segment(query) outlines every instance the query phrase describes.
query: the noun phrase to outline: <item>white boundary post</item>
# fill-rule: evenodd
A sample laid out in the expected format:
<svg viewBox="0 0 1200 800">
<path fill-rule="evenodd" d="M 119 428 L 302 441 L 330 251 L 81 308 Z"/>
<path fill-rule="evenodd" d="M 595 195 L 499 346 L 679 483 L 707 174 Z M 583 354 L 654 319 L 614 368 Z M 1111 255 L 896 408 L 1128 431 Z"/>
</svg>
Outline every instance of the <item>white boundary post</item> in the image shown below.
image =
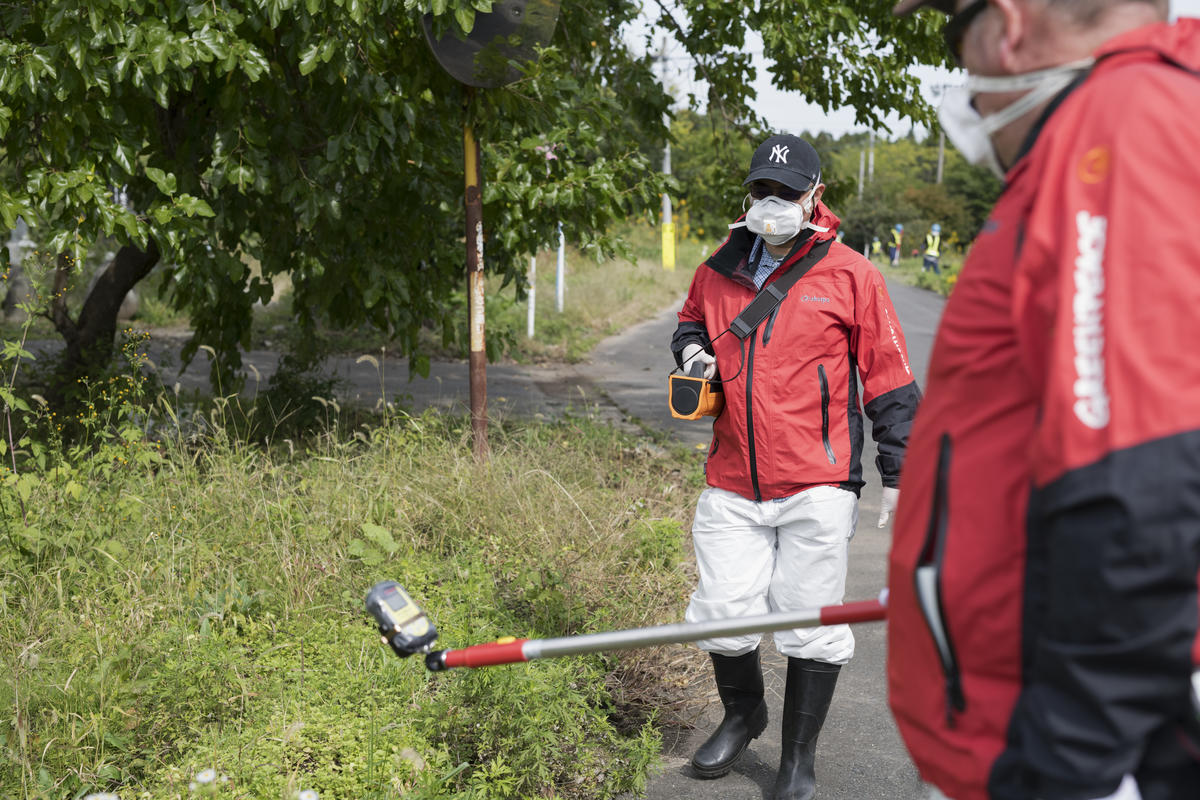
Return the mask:
<svg viewBox="0 0 1200 800">
<path fill-rule="evenodd" d="M 536 282 L 536 254 L 530 256 L 530 261 L 528 275 L 529 288 L 528 293 L 527 328 L 527 337 L 531 339 L 535 336 Z"/>
<path fill-rule="evenodd" d="M 565 241 L 561 221 L 558 224 L 558 241 L 557 264 L 556 287 L 556 308 L 559 313 L 563 312 L 564 308 L 565 290 Z"/>
</svg>

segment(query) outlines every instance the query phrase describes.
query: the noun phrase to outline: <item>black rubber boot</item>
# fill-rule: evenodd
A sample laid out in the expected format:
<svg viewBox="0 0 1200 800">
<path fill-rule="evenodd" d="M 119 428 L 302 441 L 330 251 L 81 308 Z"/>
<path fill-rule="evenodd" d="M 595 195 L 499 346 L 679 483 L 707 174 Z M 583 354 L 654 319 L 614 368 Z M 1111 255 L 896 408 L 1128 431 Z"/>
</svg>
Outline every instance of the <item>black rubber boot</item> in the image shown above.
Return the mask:
<svg viewBox="0 0 1200 800">
<path fill-rule="evenodd" d="M 727 774 L 753 738 L 757 738 L 766 727 L 768 715 L 764 697 L 764 688 L 758 649 L 745 655 L 733 657 L 711 654 L 718 691 L 725 711 L 723 719 L 717 729 L 696 752 L 691 763 L 698 774 L 705 778 L 716 778 Z"/>
<path fill-rule="evenodd" d="M 816 793 L 814 766 L 817 740 L 828 711 L 840 670 L 840 666 L 823 662 L 789 657 L 782 725 L 782 745 L 781 760 L 773 800 L 812 800 Z"/>
</svg>

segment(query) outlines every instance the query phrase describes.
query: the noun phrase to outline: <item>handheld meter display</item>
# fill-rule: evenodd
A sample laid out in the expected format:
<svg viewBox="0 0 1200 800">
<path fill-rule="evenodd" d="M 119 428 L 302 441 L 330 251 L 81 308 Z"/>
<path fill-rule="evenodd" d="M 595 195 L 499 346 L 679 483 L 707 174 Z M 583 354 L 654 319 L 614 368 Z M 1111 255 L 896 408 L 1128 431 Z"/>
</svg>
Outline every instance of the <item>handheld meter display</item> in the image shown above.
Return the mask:
<svg viewBox="0 0 1200 800">
<path fill-rule="evenodd" d="M 436 629 L 424 613 L 397 582 L 388 580 L 375 584 L 367 594 L 365 602 L 367 610 L 377 622 L 384 642 L 390 645 L 397 655 L 405 657 L 421 652 L 429 652 L 437 638 Z"/>
</svg>

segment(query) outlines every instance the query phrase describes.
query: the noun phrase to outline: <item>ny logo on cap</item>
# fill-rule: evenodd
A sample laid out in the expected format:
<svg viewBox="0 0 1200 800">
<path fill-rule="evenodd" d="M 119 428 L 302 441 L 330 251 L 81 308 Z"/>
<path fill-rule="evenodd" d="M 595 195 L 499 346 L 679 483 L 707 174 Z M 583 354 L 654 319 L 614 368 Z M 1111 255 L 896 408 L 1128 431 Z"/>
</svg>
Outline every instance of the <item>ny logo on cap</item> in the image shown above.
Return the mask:
<svg viewBox="0 0 1200 800">
<path fill-rule="evenodd" d="M 789 147 L 785 145 L 774 145 L 769 160 L 771 161 L 786 164 Z"/>
</svg>

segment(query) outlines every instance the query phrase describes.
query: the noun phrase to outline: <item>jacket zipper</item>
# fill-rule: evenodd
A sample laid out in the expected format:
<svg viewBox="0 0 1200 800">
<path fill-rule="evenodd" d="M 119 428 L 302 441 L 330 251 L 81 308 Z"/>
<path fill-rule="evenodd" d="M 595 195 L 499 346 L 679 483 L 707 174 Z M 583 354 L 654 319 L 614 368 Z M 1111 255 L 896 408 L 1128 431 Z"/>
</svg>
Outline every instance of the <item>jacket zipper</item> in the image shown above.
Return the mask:
<svg viewBox="0 0 1200 800">
<path fill-rule="evenodd" d="M 758 477 L 753 416 L 753 368 L 757 337 L 757 333 L 750 335 L 750 347 L 746 362 L 747 375 L 746 380 L 746 411 L 748 450 L 751 480 L 756 502 L 762 502 L 762 497 Z"/>
<path fill-rule="evenodd" d="M 938 654 L 945 680 L 946 698 L 945 710 L 947 726 L 953 728 L 955 724 L 955 712 L 962 713 L 967 708 L 954 646 L 946 623 L 942 597 L 941 573 L 944 556 L 946 534 L 948 526 L 948 481 L 952 448 L 949 434 L 943 434 L 940 443 L 932 508 L 925 541 L 922 547 L 914 573 L 914 580 L 917 600 Z"/>
<path fill-rule="evenodd" d="M 763 335 L 763 343 L 764 347 L 769 343 L 775 322 L 782 304 L 782 303 L 774 308 L 765 325 Z"/>
<path fill-rule="evenodd" d="M 822 421 L 822 438 L 827 458 L 831 466 L 836 464 L 836 457 L 829 438 L 829 410 L 830 394 L 826 372 L 823 365 L 818 365 L 818 373 L 820 385 Z"/>
</svg>

